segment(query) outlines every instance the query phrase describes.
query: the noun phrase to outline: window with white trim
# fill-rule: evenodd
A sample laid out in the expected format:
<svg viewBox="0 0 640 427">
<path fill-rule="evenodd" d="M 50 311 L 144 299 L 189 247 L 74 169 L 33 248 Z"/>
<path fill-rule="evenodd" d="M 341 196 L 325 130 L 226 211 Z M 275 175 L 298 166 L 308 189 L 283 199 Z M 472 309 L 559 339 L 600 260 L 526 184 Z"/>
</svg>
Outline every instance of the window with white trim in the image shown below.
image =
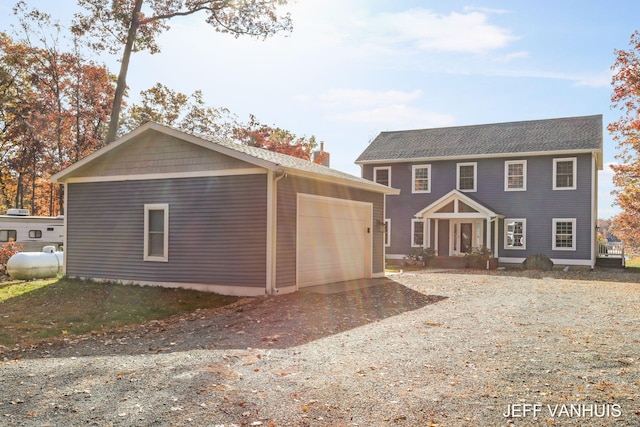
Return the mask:
<svg viewBox="0 0 640 427">
<path fill-rule="evenodd" d="M 391 167 L 374 167 L 373 172 L 373 179 L 376 183 L 387 186 L 391 186 Z"/>
<path fill-rule="evenodd" d="M 411 224 L 412 242 L 411 247 L 423 247 L 424 241 L 424 224 L 425 226 L 424 220 L 420 219 L 413 218 Z"/>
<path fill-rule="evenodd" d="M 391 224 L 391 219 L 385 219 L 384 222 L 384 243 L 385 247 L 389 247 L 390 245 Z"/>
<path fill-rule="evenodd" d="M 576 250 L 576 219 L 573 218 L 553 219 L 552 224 L 553 231 L 552 234 L 552 246 L 553 250 Z"/>
<path fill-rule="evenodd" d="M 505 240 L 504 245 L 505 249 L 518 249 L 522 250 L 526 249 L 526 219 L 508 219 L 508 218 L 504 220 L 505 228 Z"/>
<path fill-rule="evenodd" d="M 577 162 L 575 157 L 573 158 L 559 158 L 553 159 L 553 190 L 574 190 L 577 188 L 576 171 L 576 166 Z"/>
<path fill-rule="evenodd" d="M 457 163 L 457 189 L 464 192 L 473 192 L 477 191 L 477 162 L 471 162 L 469 163 Z"/>
<path fill-rule="evenodd" d="M 431 165 L 412 165 L 412 193 L 431 193 Z"/>
<path fill-rule="evenodd" d="M 516 160 L 514 161 L 505 161 L 505 191 L 526 191 L 527 171 L 527 160 Z"/>
<path fill-rule="evenodd" d="M 144 204 L 144 252 L 143 261 L 168 262 L 169 207 L 168 204 Z"/>
<path fill-rule="evenodd" d="M 42 230 L 29 230 L 28 234 L 29 236 L 29 238 L 42 238 Z"/>
</svg>

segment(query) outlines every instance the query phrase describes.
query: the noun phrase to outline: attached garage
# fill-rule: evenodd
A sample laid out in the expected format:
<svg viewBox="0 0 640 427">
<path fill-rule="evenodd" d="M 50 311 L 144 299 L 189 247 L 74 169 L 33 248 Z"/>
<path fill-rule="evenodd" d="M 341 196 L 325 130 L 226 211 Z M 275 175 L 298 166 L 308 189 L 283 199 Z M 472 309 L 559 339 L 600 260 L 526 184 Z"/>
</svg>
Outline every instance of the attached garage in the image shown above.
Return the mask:
<svg viewBox="0 0 640 427">
<path fill-rule="evenodd" d="M 297 243 L 297 277 L 298 287 L 304 287 L 327 283 L 371 277 L 372 237 L 372 225 L 373 205 L 368 203 L 303 194 L 298 194 Z"/>
<path fill-rule="evenodd" d="M 52 180 L 65 185 L 65 272 L 68 276 L 129 283 L 189 288 L 231 295 L 259 296 L 294 292 L 302 287 L 354 279 L 384 276 L 384 212 L 386 195 L 400 193 L 394 189 L 305 160 L 229 141 L 187 133 L 154 123 L 148 123 L 53 176 Z M 148 226 L 151 213 L 159 211 L 165 219 L 158 250 L 162 257 L 149 253 L 148 241 L 157 231 Z"/>
</svg>

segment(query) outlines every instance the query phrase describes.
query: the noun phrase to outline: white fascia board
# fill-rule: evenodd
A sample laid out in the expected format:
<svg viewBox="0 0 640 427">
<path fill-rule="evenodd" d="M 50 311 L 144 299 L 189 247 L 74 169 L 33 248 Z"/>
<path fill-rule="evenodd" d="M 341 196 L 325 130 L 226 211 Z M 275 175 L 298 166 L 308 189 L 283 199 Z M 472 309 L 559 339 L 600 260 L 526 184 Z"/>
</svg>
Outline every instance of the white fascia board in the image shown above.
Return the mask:
<svg viewBox="0 0 640 427">
<path fill-rule="evenodd" d="M 415 157 L 408 158 L 357 161 L 354 163 L 361 165 L 372 164 L 378 164 L 426 162 L 453 160 L 470 160 L 486 158 L 514 158 L 538 156 L 545 156 L 570 155 L 590 153 L 595 153 L 600 157 L 602 157 L 602 150 L 592 149 L 587 150 L 562 150 L 531 152 L 505 153 L 480 154 L 456 156 Z"/>
<path fill-rule="evenodd" d="M 330 183 L 349 186 L 349 187 L 361 189 L 389 195 L 399 195 L 401 190 L 381 185 L 374 182 L 363 182 L 337 177 L 305 171 L 298 169 L 294 169 L 281 167 L 286 173 L 295 176 L 299 176 L 305 178 L 309 178 Z"/>
<path fill-rule="evenodd" d="M 148 122 L 122 137 L 82 159 L 50 177 L 51 182 L 64 182 L 66 177 L 79 169 L 146 132 L 151 130 L 171 136 L 236 159 L 270 170 L 276 170 L 279 166 L 272 162 L 254 157 L 250 155 L 215 143 L 181 131 L 152 122 Z"/>
</svg>

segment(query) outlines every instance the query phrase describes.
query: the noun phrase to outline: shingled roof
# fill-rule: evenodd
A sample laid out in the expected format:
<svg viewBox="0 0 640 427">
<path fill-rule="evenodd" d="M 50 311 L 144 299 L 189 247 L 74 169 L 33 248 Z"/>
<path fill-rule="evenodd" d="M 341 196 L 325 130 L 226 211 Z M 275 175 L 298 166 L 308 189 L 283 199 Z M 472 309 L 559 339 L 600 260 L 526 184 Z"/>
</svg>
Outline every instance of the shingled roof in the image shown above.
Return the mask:
<svg viewBox="0 0 640 427">
<path fill-rule="evenodd" d="M 247 162 L 274 171 L 281 171 L 287 173 L 354 187 L 387 194 L 399 194 L 399 190 L 375 183 L 369 180 L 359 177 L 306 160 L 256 147 L 249 146 L 228 140 L 186 131 L 152 122 L 148 122 L 131 132 L 108 145 L 51 176 L 52 182 L 64 182 L 76 172 L 85 168 L 90 168 L 91 163 L 102 156 L 127 144 L 133 143 L 138 136 L 146 132 L 157 132 L 185 140 L 203 147 Z"/>
<path fill-rule="evenodd" d="M 549 152 L 597 152 L 601 161 L 603 134 L 602 115 L 587 116 L 465 126 L 414 130 L 381 132 L 357 159 L 356 164 L 456 158 L 485 157 L 495 155 L 516 154 L 543 154 Z"/>
</svg>

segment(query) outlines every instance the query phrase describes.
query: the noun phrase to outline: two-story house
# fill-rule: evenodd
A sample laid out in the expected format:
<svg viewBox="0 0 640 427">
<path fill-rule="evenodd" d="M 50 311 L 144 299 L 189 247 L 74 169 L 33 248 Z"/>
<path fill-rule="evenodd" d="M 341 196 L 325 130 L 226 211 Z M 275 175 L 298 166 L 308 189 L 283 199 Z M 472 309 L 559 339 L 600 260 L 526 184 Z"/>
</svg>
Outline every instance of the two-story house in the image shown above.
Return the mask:
<svg viewBox="0 0 640 427">
<path fill-rule="evenodd" d="M 398 189 L 400 195 L 387 195 L 385 247 L 387 260 L 400 259 L 418 249 L 431 247 L 439 257 L 456 257 L 481 247 L 489 249 L 500 263 L 522 263 L 529 254 L 545 254 L 556 264 L 594 266 L 597 252 L 597 176 L 602 167 L 603 124 L 601 115 L 429 129 L 381 132 L 355 161 L 361 165 L 363 178 Z"/>
</svg>

